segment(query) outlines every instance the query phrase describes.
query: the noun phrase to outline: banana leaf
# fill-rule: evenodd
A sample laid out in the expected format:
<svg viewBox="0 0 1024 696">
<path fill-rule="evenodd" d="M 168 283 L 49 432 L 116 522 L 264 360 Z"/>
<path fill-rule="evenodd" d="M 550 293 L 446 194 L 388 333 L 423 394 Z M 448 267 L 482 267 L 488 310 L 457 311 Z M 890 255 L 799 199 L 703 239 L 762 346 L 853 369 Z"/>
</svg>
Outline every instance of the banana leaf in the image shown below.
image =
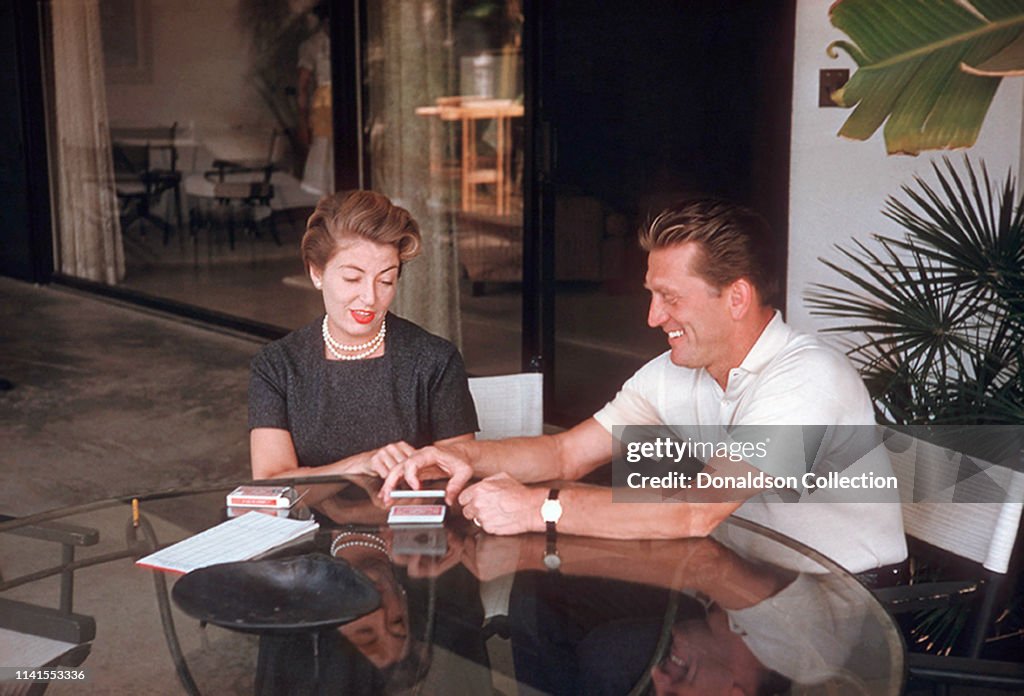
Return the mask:
<svg viewBox="0 0 1024 696">
<path fill-rule="evenodd" d="M 853 111 L 839 131 L 840 136 L 866 141 L 882 126 L 888 153 L 916 154 L 925 150 L 973 146 L 1003 75 L 1024 71 L 1024 0 L 838 0 L 829 11 L 830 22 L 850 38 L 831 43 L 827 51 L 835 58 L 838 48 L 849 54 L 859 66 L 849 81 L 832 95 L 834 102 Z"/>
</svg>

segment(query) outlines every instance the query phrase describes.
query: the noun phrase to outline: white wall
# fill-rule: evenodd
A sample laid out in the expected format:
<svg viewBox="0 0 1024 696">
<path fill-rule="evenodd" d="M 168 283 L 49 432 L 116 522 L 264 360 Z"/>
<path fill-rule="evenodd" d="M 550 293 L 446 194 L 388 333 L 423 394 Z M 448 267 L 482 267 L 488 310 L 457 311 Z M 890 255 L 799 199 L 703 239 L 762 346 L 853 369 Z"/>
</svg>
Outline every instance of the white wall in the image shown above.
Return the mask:
<svg viewBox="0 0 1024 696">
<path fill-rule="evenodd" d="M 930 180 L 931 162 L 940 159 L 943 153 L 929 153 L 915 157 L 886 155 L 881 129 L 868 141 L 849 141 L 835 135 L 851 111 L 839 108 L 818 108 L 818 69 L 848 67 L 852 73 L 856 65 L 844 55 L 836 61 L 826 56 L 825 49 L 832 40 L 846 37 L 830 25 L 827 11 L 833 0 L 797 0 L 789 212 L 790 221 L 787 320 L 802 330 L 813 331 L 827 323 L 823 318 L 810 316 L 803 297 L 809 285 L 816 282 L 838 283 L 838 277 L 817 259 L 824 256 L 837 261 L 836 242 L 848 247 L 851 237 L 866 240 L 871 233 L 898 231 L 898 227 L 880 214 L 887 197 L 898 193 L 902 184 L 910 183 L 915 173 Z M 984 159 L 992 176 L 1001 179 L 1011 167 L 1016 175 L 1020 168 L 1024 78 L 1004 78 L 989 112 L 976 145 L 967 151 L 973 161 Z M 954 162 L 962 161 L 963 151 L 949 153 Z"/>
<path fill-rule="evenodd" d="M 248 80 L 249 58 L 246 34 L 240 28 L 237 19 L 237 0 L 143 0 L 149 4 L 152 46 L 152 81 L 147 84 L 107 84 L 108 117 L 112 124 L 132 126 L 168 125 L 176 121 L 183 127 L 193 122 L 198 131 L 273 125 L 272 116 Z"/>
</svg>

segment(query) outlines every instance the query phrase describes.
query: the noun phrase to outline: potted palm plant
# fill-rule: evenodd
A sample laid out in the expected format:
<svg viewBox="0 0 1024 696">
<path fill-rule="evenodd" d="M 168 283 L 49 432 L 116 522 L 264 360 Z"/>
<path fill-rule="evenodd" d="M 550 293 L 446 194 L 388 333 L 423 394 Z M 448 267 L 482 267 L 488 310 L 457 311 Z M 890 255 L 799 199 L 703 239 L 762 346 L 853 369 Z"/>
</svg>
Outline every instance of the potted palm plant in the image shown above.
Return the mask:
<svg viewBox="0 0 1024 696">
<path fill-rule="evenodd" d="M 852 248 L 839 247 L 843 261 L 821 260 L 855 288 L 818 284 L 807 294 L 813 314 L 845 320 L 843 324 L 825 330 L 857 334 L 860 338 L 848 353 L 862 373 L 875 402 L 878 421 L 896 424 L 1024 424 L 1024 206 L 1012 175 L 1000 183 L 993 183 L 984 164 L 975 167 L 966 156 L 961 174 L 948 158 L 934 168 L 936 186 L 919 177 L 901 190 L 910 202 L 892 197 L 883 213 L 903 229 L 904 236 L 874 235 L 876 249 L 855 240 Z"/>
</svg>

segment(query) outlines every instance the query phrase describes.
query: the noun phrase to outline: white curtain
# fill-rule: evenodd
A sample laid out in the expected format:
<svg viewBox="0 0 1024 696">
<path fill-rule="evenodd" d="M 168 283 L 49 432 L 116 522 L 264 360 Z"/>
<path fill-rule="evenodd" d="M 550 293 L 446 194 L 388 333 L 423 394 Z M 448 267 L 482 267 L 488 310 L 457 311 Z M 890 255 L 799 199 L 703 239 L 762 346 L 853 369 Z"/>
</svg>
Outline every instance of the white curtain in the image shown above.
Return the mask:
<svg viewBox="0 0 1024 696">
<path fill-rule="evenodd" d="M 54 179 L 57 205 L 58 268 L 65 274 L 114 285 L 123 278 L 125 272 L 124 253 L 114 181 L 107 113 L 102 43 L 98 0 L 53 0 L 51 5 L 53 49 L 56 175 Z"/>
<path fill-rule="evenodd" d="M 440 0 L 381 0 L 367 4 L 368 41 L 366 78 L 369 89 L 369 116 L 371 180 L 368 185 L 409 210 L 420 224 L 424 245 L 423 254 L 405 267 L 395 310 L 401 315 L 462 347 L 458 296 L 458 266 L 454 216 L 451 212 L 452 182 L 430 172 L 431 141 L 429 120 L 416 115 L 416 108 L 434 103 L 437 96 L 451 94 L 451 46 L 447 40 L 448 4 Z"/>
</svg>

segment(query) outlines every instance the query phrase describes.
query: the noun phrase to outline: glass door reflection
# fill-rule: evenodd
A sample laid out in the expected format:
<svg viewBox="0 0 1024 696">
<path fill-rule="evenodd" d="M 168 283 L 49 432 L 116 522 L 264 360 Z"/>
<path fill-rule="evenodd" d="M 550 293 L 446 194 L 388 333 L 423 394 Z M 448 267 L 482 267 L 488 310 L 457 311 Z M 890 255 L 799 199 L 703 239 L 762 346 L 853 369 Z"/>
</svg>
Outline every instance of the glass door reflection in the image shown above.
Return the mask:
<svg viewBox="0 0 1024 696">
<path fill-rule="evenodd" d="M 371 185 L 411 211 L 421 225 L 426 242 L 425 259 L 418 259 L 405 269 L 398 309 L 437 333 L 460 334 L 468 371 L 477 375 L 519 372 L 520 354 L 523 247 L 523 125 L 521 23 L 519 2 L 444 1 L 411 3 L 387 0 L 365 4 L 367 33 L 365 52 L 366 129 Z"/>
</svg>

